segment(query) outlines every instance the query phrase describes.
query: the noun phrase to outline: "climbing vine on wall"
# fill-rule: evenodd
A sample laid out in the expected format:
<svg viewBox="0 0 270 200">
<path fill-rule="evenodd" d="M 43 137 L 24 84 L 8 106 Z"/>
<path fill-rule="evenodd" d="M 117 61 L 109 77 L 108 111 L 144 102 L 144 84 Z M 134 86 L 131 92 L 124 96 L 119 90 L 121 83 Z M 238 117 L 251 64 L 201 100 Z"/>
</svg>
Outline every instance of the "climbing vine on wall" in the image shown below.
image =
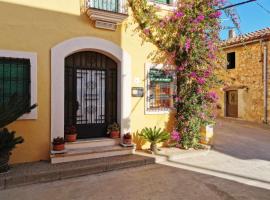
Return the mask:
<svg viewBox="0 0 270 200">
<path fill-rule="evenodd" d="M 221 11 L 216 10 L 226 5 L 225 0 L 182 0 L 177 2 L 174 10 L 165 13 L 157 5 L 148 3 L 147 0 L 128 0 L 130 6 L 141 37 L 146 41 L 154 44 L 157 48 L 153 58 L 159 60 L 171 67 L 172 65 L 177 77 L 177 91 L 174 95 L 174 105 L 176 112 L 176 125 L 172 135 L 184 148 L 188 148 L 197 146 L 199 141 L 199 131 L 202 126 L 213 122 L 215 116 L 214 112 L 218 98 L 216 93 L 211 89 L 220 82 L 215 75 L 214 71 L 220 58 L 218 46 L 220 41 L 219 37 L 219 33 L 221 29 L 220 21 Z M 236 15 L 229 11 L 225 12 L 231 16 L 236 26 L 238 26 Z"/>
</svg>

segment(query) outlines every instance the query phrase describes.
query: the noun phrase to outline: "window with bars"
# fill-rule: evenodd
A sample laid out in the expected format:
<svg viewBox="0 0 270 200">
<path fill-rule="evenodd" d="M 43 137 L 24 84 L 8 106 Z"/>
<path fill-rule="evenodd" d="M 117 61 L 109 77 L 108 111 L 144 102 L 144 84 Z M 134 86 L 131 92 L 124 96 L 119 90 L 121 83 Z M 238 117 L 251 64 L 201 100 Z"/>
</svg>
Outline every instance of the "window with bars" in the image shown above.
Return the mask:
<svg viewBox="0 0 270 200">
<path fill-rule="evenodd" d="M 27 100 L 29 103 L 29 107 L 31 103 L 30 98 L 31 94 L 30 85 L 30 59 L 13 58 L 1 57 L 0 58 L 0 106 L 1 108 L 5 108 L 9 103 L 19 99 Z"/>
<path fill-rule="evenodd" d="M 147 111 L 150 112 L 158 112 L 169 111 L 170 109 L 173 105 L 173 100 L 172 95 L 173 95 L 176 88 L 174 80 L 174 75 L 171 73 L 167 71 L 160 69 L 151 68 L 148 72 L 148 77 L 147 96 L 148 94 L 147 101 Z"/>
<path fill-rule="evenodd" d="M 151 0 L 152 2 L 166 4 L 172 4 L 173 2 L 173 0 Z"/>
</svg>

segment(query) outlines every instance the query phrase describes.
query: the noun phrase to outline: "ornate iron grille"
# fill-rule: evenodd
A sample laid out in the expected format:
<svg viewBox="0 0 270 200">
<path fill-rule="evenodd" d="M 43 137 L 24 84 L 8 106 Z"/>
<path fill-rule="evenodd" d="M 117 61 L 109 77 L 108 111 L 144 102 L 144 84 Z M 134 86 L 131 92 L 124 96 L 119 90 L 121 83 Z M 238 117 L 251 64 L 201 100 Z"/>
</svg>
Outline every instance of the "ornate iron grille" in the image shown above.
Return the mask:
<svg viewBox="0 0 270 200">
<path fill-rule="evenodd" d="M 78 52 L 67 57 L 65 61 L 65 126 L 75 125 L 78 130 L 79 138 L 98 137 L 106 136 L 106 130 L 108 125 L 117 121 L 117 64 L 110 58 L 100 53 L 88 51 L 90 52 Z"/>
<path fill-rule="evenodd" d="M 0 95 L 1 93 L 0 100 L 0 104 L 1 110 L 5 110 L 5 108 L 8 104 L 12 102 L 16 102 L 19 98 L 20 99 L 25 102 L 29 102 L 24 106 L 29 107 L 30 107 L 30 98 L 31 94 L 30 85 L 30 59 L 12 58 L 0 57 Z"/>
<path fill-rule="evenodd" d="M 127 11 L 126 0 L 87 0 L 86 2 L 86 6 L 89 8 L 93 8 L 107 11 L 112 12 L 118 13 L 127 14 Z"/>
</svg>

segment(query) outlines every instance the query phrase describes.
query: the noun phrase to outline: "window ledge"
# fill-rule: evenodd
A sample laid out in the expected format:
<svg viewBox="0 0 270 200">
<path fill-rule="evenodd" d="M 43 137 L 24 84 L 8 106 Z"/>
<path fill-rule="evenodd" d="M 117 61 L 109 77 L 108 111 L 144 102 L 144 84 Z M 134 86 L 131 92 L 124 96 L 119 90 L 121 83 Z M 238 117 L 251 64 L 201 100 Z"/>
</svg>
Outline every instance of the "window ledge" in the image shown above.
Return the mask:
<svg viewBox="0 0 270 200">
<path fill-rule="evenodd" d="M 161 111 L 163 110 L 159 111 L 151 110 L 146 110 L 145 113 L 145 115 L 161 115 L 168 114 L 172 111 L 171 110 L 167 110 Z"/>
<path fill-rule="evenodd" d="M 96 22 L 96 24 L 95 24 L 97 28 L 100 28 L 112 30 L 116 30 L 116 26 L 124 21 L 128 16 L 127 14 L 112 12 L 104 10 L 93 8 L 88 8 L 87 12 L 86 12 L 90 19 Z"/>
</svg>

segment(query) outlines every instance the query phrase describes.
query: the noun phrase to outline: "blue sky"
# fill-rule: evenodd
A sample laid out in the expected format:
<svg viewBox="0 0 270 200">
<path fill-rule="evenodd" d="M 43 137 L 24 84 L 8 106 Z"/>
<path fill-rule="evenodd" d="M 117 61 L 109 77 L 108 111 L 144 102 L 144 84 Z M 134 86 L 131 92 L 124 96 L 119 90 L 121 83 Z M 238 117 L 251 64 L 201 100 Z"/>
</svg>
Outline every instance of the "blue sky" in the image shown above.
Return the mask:
<svg viewBox="0 0 270 200">
<path fill-rule="evenodd" d="M 270 27 L 270 14 L 265 11 L 256 4 L 256 2 L 252 2 L 247 4 L 236 7 L 235 8 L 237 12 L 240 17 L 240 29 L 242 33 L 246 33 L 251 32 L 268 27 Z M 270 0 L 257 0 L 258 4 L 259 3 L 266 8 L 270 12 Z M 225 26 L 232 26 L 234 25 L 230 22 L 229 18 L 224 15 L 222 17 L 222 25 Z M 228 36 L 228 30 L 226 29 L 227 30 L 222 30 L 220 34 L 222 39 L 226 39 Z M 245 1 L 246 0 L 230 0 L 231 3 L 237 3 Z"/>
</svg>

